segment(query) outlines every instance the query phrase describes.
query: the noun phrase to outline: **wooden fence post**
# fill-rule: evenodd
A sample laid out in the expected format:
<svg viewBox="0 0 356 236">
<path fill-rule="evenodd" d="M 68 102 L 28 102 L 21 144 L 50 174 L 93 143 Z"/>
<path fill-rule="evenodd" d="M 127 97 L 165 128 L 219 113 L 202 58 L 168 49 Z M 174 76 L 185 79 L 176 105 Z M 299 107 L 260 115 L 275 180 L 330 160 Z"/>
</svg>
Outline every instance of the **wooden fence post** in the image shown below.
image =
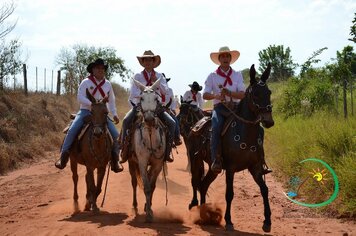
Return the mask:
<svg viewBox="0 0 356 236">
<path fill-rule="evenodd" d="M 24 83 L 24 91 L 26 96 L 28 95 L 27 82 L 27 71 L 26 64 L 23 64 L 23 69 Z"/>
<path fill-rule="evenodd" d="M 60 94 L 60 90 L 61 76 L 61 72 L 62 71 L 58 70 L 57 75 L 57 91 L 56 95 L 59 96 Z"/>
</svg>

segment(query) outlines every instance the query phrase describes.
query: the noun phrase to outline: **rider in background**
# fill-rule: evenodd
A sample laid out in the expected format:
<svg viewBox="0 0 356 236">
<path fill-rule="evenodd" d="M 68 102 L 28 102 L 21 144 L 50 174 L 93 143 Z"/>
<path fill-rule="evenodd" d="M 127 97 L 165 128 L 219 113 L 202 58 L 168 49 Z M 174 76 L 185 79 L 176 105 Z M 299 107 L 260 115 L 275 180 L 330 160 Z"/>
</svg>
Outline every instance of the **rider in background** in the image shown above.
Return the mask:
<svg viewBox="0 0 356 236">
<path fill-rule="evenodd" d="M 161 59 L 159 55 L 156 55 L 150 50 L 144 52 L 142 56 L 136 56 L 141 66 L 144 67 L 144 70 L 134 75 L 134 79 L 146 86 L 151 86 L 158 79 L 162 77 L 162 74 L 153 69 L 157 67 L 161 64 Z M 123 120 L 122 133 L 121 142 L 124 146 L 121 156 L 122 160 L 119 162 L 123 163 L 127 161 L 129 155 L 127 146 L 130 145 L 130 142 L 128 134 L 131 126 L 138 111 L 137 109 L 140 99 L 141 90 L 132 82 L 130 90 L 129 102 L 132 108 L 126 115 Z M 157 115 L 168 127 L 169 134 L 168 135 L 168 140 L 166 153 L 165 160 L 169 162 L 174 162 L 170 155 L 173 143 L 173 137 L 175 130 L 175 121 L 167 112 L 163 111 Z M 163 105 L 165 103 L 167 94 L 169 90 L 166 80 L 164 78 L 160 80 L 160 85 L 157 91 L 160 97 L 160 101 Z"/>
<path fill-rule="evenodd" d="M 189 104 L 197 106 L 198 108 L 202 110 L 203 108 L 203 103 L 204 103 L 201 92 L 200 91 L 202 90 L 202 86 L 199 85 L 198 82 L 194 81 L 193 83 L 188 85 L 191 89 L 185 92 L 185 93 L 183 96 L 183 101 L 189 102 L 190 101 L 192 102 Z"/>
<path fill-rule="evenodd" d="M 109 110 L 113 117 L 115 124 L 119 123 L 119 120 L 116 109 L 115 96 L 110 82 L 105 79 L 105 74 L 109 66 L 101 59 L 99 58 L 88 65 L 87 70 L 90 75 L 80 83 L 78 90 L 77 99 L 80 105 L 80 109 L 70 126 L 62 146 L 60 159 L 56 160 L 55 166 L 60 169 L 64 169 L 69 159 L 70 154 L 69 151 L 76 137 L 81 130 L 84 124 L 84 118 L 90 114 L 91 110 L 91 102 L 86 95 L 86 90 L 87 88 L 92 95 L 96 100 L 102 99 L 106 96 L 110 96 L 107 105 Z M 122 171 L 123 167 L 118 163 L 120 151 L 118 140 L 119 134 L 113 122 L 108 117 L 108 128 L 113 140 L 113 145 L 111 161 L 111 170 L 117 173 Z"/>
</svg>

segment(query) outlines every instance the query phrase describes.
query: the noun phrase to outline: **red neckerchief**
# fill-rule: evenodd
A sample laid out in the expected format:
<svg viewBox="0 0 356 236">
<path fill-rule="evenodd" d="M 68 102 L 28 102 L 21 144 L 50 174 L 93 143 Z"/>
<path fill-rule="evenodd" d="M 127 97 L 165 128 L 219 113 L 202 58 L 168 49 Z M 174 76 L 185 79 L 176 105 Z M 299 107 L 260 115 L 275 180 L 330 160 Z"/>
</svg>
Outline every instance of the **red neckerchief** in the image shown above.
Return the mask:
<svg viewBox="0 0 356 236">
<path fill-rule="evenodd" d="M 142 72 L 146 81 L 146 86 L 152 86 L 153 82 L 155 82 L 154 80 L 156 79 L 156 75 L 154 70 L 152 70 L 151 75 L 150 79 L 147 72 L 146 71 L 146 70 L 142 70 L 144 71 Z M 162 93 L 162 91 L 160 91 L 161 95 L 161 99 L 164 104 L 165 101 L 165 94 Z"/>
<path fill-rule="evenodd" d="M 142 72 L 146 81 L 146 86 L 150 86 L 152 85 L 154 81 L 153 81 L 156 77 L 155 72 L 156 71 L 152 70 L 151 75 L 149 78 L 147 71 L 146 73 L 146 70 L 142 70 L 144 71 Z"/>
<path fill-rule="evenodd" d="M 198 93 L 192 90 L 191 91 L 193 100 L 196 102 L 197 101 L 196 98 L 197 100 L 196 95 Z"/>
<path fill-rule="evenodd" d="M 105 94 L 102 88 L 102 85 L 106 84 L 105 83 L 105 79 L 103 79 L 98 85 L 93 75 L 91 75 L 87 78 L 90 80 L 94 83 L 96 87 L 94 89 L 92 93 L 93 97 L 98 90 L 104 99 L 105 95 Z"/>
<path fill-rule="evenodd" d="M 230 86 L 232 85 L 232 81 L 230 77 L 232 73 L 232 69 L 230 66 L 229 71 L 227 75 L 221 70 L 221 67 L 217 67 L 219 68 L 216 71 L 216 73 L 222 77 L 226 78 L 225 79 L 224 86 L 223 84 L 224 88 L 227 84 L 227 82 Z"/>
</svg>

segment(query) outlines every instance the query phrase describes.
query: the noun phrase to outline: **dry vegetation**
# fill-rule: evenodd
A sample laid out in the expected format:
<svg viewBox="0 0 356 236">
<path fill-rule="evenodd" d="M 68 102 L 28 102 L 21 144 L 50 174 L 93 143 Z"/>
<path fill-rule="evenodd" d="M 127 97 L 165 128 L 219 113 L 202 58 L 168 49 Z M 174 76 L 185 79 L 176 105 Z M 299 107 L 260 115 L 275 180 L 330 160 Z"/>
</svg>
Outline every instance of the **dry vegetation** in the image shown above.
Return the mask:
<svg viewBox="0 0 356 236">
<path fill-rule="evenodd" d="M 59 150 L 64 136 L 61 132 L 68 122 L 70 113 L 76 113 L 79 107 L 75 96 L 70 96 L 66 95 L 58 96 L 52 94 L 40 93 L 31 93 L 26 97 L 22 91 L 0 92 L 0 174 L 3 174 L 10 170 L 15 169 L 25 164 L 31 163 L 39 159 L 44 155 L 46 151 L 52 151 Z M 117 103 L 119 118 L 123 118 L 128 109 L 127 96 L 126 90 L 118 85 L 114 85 Z"/>
</svg>

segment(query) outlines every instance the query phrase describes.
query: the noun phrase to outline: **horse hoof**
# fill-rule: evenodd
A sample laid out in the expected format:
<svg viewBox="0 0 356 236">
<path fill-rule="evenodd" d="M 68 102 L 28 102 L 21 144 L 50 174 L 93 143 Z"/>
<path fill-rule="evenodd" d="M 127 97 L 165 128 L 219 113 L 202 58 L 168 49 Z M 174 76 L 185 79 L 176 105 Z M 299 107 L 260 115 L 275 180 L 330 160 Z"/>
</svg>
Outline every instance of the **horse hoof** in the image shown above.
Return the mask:
<svg viewBox="0 0 356 236">
<path fill-rule="evenodd" d="M 234 227 L 233 224 L 226 224 L 225 228 L 227 232 L 228 231 L 234 231 Z"/>
<path fill-rule="evenodd" d="M 92 210 L 92 211 L 94 214 L 98 214 L 100 211 L 101 210 L 97 207 L 94 207 Z"/>
<path fill-rule="evenodd" d="M 270 232 L 271 230 L 271 224 L 268 224 L 264 223 L 262 228 L 264 232 Z"/>
<path fill-rule="evenodd" d="M 146 217 L 146 221 L 144 222 L 148 223 L 152 223 L 153 221 L 153 216 L 151 215 L 147 215 Z"/>
</svg>

